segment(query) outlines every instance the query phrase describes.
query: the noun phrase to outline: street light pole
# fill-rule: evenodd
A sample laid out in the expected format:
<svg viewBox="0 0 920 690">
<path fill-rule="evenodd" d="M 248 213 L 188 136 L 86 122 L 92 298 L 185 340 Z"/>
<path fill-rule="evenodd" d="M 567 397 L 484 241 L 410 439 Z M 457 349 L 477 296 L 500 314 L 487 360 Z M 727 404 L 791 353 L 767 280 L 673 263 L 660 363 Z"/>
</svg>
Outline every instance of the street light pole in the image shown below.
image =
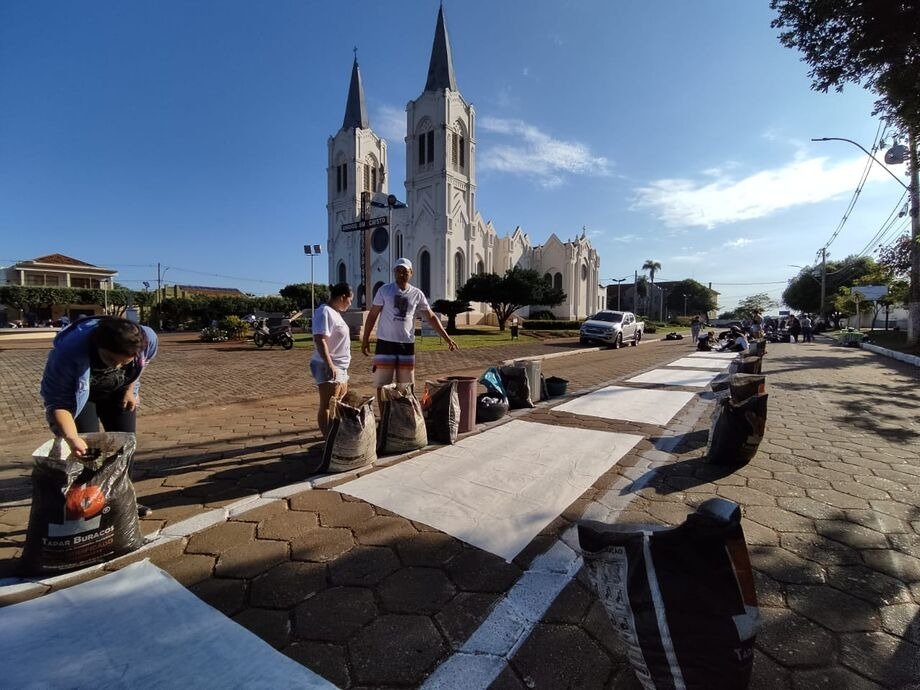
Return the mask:
<svg viewBox="0 0 920 690">
<path fill-rule="evenodd" d="M 687 314 L 687 304 L 689 295 L 687 294 L 683 294 L 684 302 L 684 315 L 686 318 Z"/>
<path fill-rule="evenodd" d="M 314 269 L 314 257 L 321 254 L 321 245 L 304 245 L 304 253 L 310 257 L 310 263 L 311 271 L 310 275 L 311 297 L 311 319 L 315 308 L 315 292 Z"/>
<path fill-rule="evenodd" d="M 918 167 L 917 141 L 915 128 L 909 128 L 908 133 L 908 145 L 906 154 L 910 173 L 910 185 L 905 185 L 893 172 L 883 165 L 868 151 L 858 143 L 849 139 L 836 137 L 825 137 L 812 139 L 812 141 L 843 141 L 856 146 L 882 167 L 903 187 L 907 190 L 910 200 L 911 236 L 911 265 L 909 277 L 909 293 L 908 302 L 909 312 L 907 338 L 909 344 L 920 341 L 920 171 Z M 885 158 L 887 164 L 894 164 L 904 162 L 904 146 L 896 145 L 891 148 Z"/>
</svg>

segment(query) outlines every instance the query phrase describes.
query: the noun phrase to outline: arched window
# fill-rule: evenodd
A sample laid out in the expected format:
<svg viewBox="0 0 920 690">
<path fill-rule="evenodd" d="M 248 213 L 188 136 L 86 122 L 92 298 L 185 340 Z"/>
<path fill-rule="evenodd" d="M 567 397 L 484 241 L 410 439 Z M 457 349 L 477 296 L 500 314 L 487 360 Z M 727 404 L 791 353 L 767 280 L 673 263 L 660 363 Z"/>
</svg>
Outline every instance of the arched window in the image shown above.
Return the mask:
<svg viewBox="0 0 920 690">
<path fill-rule="evenodd" d="M 423 166 L 433 162 L 434 158 L 434 130 L 430 121 L 426 117 L 418 125 L 416 136 L 417 160 L 419 166 Z"/>
<path fill-rule="evenodd" d="M 544 282 L 551 287 L 553 283 L 553 278 L 551 274 L 547 272 L 543 277 Z"/>
<path fill-rule="evenodd" d="M 372 155 L 368 155 L 365 161 L 364 170 L 364 191 L 376 192 L 379 191 L 378 180 L 378 164 L 376 158 Z"/>
<path fill-rule="evenodd" d="M 345 156 L 340 151 L 336 158 L 335 171 L 336 169 L 336 193 L 341 194 L 347 191 L 348 187 L 347 162 Z"/>
<path fill-rule="evenodd" d="M 384 285 L 384 281 L 379 281 L 374 285 L 373 289 L 373 293 L 372 298 L 375 297 L 379 289 Z"/>
<path fill-rule="evenodd" d="M 476 269 L 476 273 L 481 275 L 485 273 L 484 263 L 482 259 L 477 260 Z"/>
<path fill-rule="evenodd" d="M 466 167 L 466 150 L 467 142 L 466 131 L 461 120 L 457 120 L 454 126 L 454 131 L 450 132 L 451 154 L 450 161 L 453 169 L 463 171 Z"/>
<path fill-rule="evenodd" d="M 464 258 L 462 252 L 458 250 L 455 254 L 454 261 L 454 286 L 455 290 L 459 290 L 465 282 L 464 273 Z"/>
<path fill-rule="evenodd" d="M 583 281 L 587 280 L 588 274 L 588 267 L 586 263 L 581 265 L 581 277 L 582 281 Z"/>
<path fill-rule="evenodd" d="M 419 273 L 420 289 L 425 293 L 426 297 L 430 296 L 431 284 L 431 264 L 430 255 L 427 250 L 423 250 L 419 256 Z"/>
<path fill-rule="evenodd" d="M 395 235 L 394 250 L 396 258 L 400 258 L 404 256 L 403 247 L 403 237 L 401 232 L 397 232 Z"/>
<path fill-rule="evenodd" d="M 346 267 L 343 261 L 339 261 L 337 269 L 338 281 L 336 282 L 342 283 L 347 282 L 347 274 Z"/>
<path fill-rule="evenodd" d="M 553 281 L 553 285 L 554 289 L 561 290 L 562 288 L 562 274 L 558 271 L 554 276 Z"/>
</svg>

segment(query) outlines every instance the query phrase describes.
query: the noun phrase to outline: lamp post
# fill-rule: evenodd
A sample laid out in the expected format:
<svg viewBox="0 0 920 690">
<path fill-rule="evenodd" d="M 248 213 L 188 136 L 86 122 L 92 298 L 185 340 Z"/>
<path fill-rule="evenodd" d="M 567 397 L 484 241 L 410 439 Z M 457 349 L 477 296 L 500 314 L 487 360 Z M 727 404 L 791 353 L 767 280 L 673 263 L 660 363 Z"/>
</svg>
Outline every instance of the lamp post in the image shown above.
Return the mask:
<svg viewBox="0 0 920 690">
<path fill-rule="evenodd" d="M 315 295 L 314 270 L 314 257 L 321 254 L 321 245 L 304 245 L 304 253 L 310 257 L 311 275 L 310 273 L 311 293 L 311 320 L 315 306 L 314 293 Z"/>
<path fill-rule="evenodd" d="M 621 311 L 621 284 L 628 278 L 624 277 L 625 278 L 611 278 L 610 280 L 617 283 L 617 311 Z"/>
<path fill-rule="evenodd" d="M 162 281 L 170 267 L 161 268 L 161 265 L 158 261 L 157 266 L 157 300 L 156 300 L 158 316 L 158 330 L 163 331 L 162 304 L 163 297 L 162 288 Z"/>
<path fill-rule="evenodd" d="M 100 281 L 101 287 L 103 292 L 104 300 L 104 314 L 108 315 L 109 312 L 108 307 L 107 292 L 107 288 L 109 279 L 107 278 Z"/>
<path fill-rule="evenodd" d="M 688 312 L 687 305 L 689 295 L 685 293 L 682 293 L 684 300 L 684 315 L 686 318 Z"/>
<path fill-rule="evenodd" d="M 885 163 L 889 165 L 909 162 L 910 185 L 906 185 L 886 167 L 882 166 L 899 184 L 907 190 L 910 199 L 911 237 L 911 261 L 908 304 L 909 308 L 908 329 L 907 337 L 908 343 L 914 343 L 920 340 L 920 172 L 918 166 L 917 142 L 914 129 L 911 128 L 908 134 L 908 147 L 896 143 L 885 153 Z M 858 147 L 875 162 L 881 165 L 877 159 L 861 145 L 849 139 L 837 137 L 812 138 L 813 141 L 843 141 Z"/>
</svg>

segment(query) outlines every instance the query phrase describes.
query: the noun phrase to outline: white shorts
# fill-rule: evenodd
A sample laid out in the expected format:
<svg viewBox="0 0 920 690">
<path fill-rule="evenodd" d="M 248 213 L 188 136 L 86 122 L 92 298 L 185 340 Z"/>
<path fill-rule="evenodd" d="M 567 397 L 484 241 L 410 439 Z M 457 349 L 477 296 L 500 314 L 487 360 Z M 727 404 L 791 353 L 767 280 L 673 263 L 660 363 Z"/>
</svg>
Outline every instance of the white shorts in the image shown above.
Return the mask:
<svg viewBox="0 0 920 690">
<path fill-rule="evenodd" d="M 317 384 L 333 383 L 338 384 L 345 384 L 348 380 L 348 376 L 347 369 L 337 367 L 333 370 L 329 369 L 325 362 L 310 359 L 310 366 L 311 373 Z"/>
</svg>

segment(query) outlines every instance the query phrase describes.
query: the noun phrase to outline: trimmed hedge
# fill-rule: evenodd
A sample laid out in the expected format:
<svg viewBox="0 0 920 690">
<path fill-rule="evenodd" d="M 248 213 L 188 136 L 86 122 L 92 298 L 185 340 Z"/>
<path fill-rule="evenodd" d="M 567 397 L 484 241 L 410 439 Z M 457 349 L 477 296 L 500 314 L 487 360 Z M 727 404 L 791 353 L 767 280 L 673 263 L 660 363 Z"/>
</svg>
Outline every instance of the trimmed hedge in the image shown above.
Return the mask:
<svg viewBox="0 0 920 690">
<path fill-rule="evenodd" d="M 529 330 L 578 330 L 583 322 L 581 321 L 557 320 L 554 321 L 544 320 L 523 320 L 523 328 Z"/>
</svg>

